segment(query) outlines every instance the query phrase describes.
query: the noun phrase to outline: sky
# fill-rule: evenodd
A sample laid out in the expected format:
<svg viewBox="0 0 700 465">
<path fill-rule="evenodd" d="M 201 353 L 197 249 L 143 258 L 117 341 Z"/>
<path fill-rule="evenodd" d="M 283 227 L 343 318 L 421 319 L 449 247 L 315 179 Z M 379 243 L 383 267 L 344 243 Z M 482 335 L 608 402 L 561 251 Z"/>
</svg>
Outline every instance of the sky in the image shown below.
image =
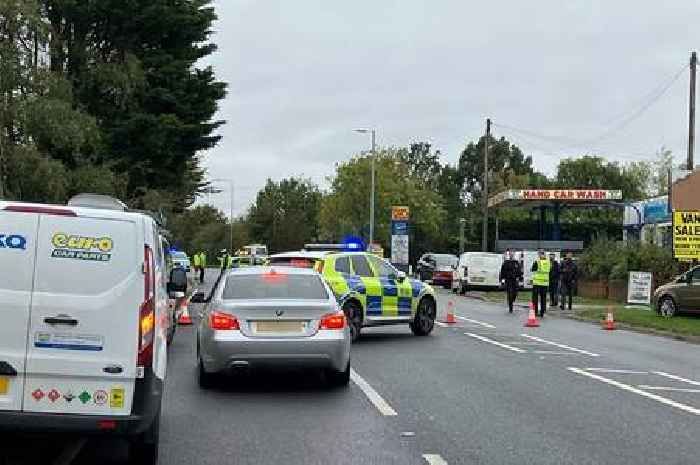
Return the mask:
<svg viewBox="0 0 700 465">
<path fill-rule="evenodd" d="M 688 129 L 689 52 L 700 47 L 700 2 L 693 0 L 662 2 L 655 0 L 536 0 L 493 0 L 485 3 L 468 0 L 213 0 L 218 16 L 211 39 L 219 50 L 198 65 L 214 67 L 218 79 L 229 84 L 228 93 L 215 118 L 225 120 L 219 146 L 201 155 L 210 179 L 222 178 L 234 180 L 234 216 L 243 216 L 268 178 L 278 180 L 292 176 L 306 177 L 326 188 L 337 164 L 370 147 L 370 136 L 353 132 L 354 128 L 376 128 L 379 146 L 405 146 L 418 141 L 429 141 L 447 163 L 456 163 L 463 147 L 483 135 L 486 117 L 493 119 L 493 136 L 507 138 L 532 157 L 535 168 L 551 176 L 560 159 L 591 153 L 619 161 L 652 160 L 661 146 L 671 149 L 678 164 L 686 159 Z M 203 197 L 200 202 L 212 204 L 228 214 L 231 206 L 228 183 L 219 184 L 224 192 Z"/>
</svg>

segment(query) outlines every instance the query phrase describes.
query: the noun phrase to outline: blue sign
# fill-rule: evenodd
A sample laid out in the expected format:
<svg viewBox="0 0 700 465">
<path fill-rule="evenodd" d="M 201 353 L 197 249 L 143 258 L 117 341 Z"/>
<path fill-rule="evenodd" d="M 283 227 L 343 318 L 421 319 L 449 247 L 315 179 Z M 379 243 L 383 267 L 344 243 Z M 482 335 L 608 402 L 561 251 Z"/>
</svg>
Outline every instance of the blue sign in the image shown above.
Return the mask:
<svg viewBox="0 0 700 465">
<path fill-rule="evenodd" d="M 668 209 L 668 202 L 667 198 L 661 198 L 659 199 L 654 199 L 643 202 L 643 208 L 644 224 L 650 224 L 671 221 L 671 214 Z"/>
<path fill-rule="evenodd" d="M 10 235 L 0 234 L 0 248 L 6 248 L 26 250 L 27 241 L 25 237 L 20 235 Z"/>
<path fill-rule="evenodd" d="M 392 235 L 407 235 L 408 233 L 408 222 L 406 221 L 392 221 L 391 226 L 392 224 Z"/>
</svg>

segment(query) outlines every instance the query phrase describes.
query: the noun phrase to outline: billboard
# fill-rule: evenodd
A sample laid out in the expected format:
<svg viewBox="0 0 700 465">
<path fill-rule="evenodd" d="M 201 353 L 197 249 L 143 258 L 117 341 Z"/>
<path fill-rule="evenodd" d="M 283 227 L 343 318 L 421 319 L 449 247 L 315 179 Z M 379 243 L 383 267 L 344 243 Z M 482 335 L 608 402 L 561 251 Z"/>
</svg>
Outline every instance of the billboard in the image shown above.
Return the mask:
<svg viewBox="0 0 700 465">
<path fill-rule="evenodd" d="M 410 211 L 408 206 L 392 206 L 391 239 L 391 262 L 401 268 L 406 267 L 409 263 L 409 233 L 408 223 Z"/>
<path fill-rule="evenodd" d="M 695 259 L 700 259 L 700 211 L 673 211 L 673 251 L 675 259 L 686 261 L 691 261 Z"/>
</svg>

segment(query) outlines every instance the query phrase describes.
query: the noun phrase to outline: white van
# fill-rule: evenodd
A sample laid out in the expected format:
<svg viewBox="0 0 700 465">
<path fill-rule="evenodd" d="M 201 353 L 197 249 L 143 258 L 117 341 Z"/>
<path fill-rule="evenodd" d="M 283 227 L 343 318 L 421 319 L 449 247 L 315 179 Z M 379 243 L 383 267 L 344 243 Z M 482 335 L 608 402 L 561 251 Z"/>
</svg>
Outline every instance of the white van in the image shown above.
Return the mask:
<svg viewBox="0 0 700 465">
<path fill-rule="evenodd" d="M 156 221 L 147 214 L 126 211 L 122 202 L 102 196 L 82 195 L 75 198 L 66 206 L 58 206 L 0 201 L 0 388 L 0 430 L 88 433 L 101 432 L 130 438 L 133 463 L 155 463 L 157 458 L 160 409 L 167 361 L 168 297 L 181 297 L 186 290 L 186 276 L 183 269 L 175 269 L 168 278 L 161 238 Z M 92 201 L 101 208 L 89 207 Z"/>
<path fill-rule="evenodd" d="M 457 272 L 459 284 L 459 292 L 463 293 L 472 288 L 498 288 L 500 284 L 499 276 L 504 257 L 500 254 L 481 252 L 465 252 L 460 257 Z"/>
</svg>

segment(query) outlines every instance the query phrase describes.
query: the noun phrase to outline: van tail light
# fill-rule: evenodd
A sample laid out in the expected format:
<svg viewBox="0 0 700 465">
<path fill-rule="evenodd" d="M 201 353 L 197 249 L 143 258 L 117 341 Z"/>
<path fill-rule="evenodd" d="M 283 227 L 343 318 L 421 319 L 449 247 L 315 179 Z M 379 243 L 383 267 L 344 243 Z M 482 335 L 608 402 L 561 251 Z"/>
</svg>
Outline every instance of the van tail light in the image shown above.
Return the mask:
<svg viewBox="0 0 700 465">
<path fill-rule="evenodd" d="M 321 319 L 319 329 L 330 330 L 340 330 L 345 328 L 346 324 L 346 319 L 345 315 L 342 311 L 338 311 L 338 312 L 330 314 L 324 315 Z"/>
<path fill-rule="evenodd" d="M 144 300 L 139 309 L 139 339 L 137 365 L 144 367 L 152 365 L 153 357 L 153 350 L 155 331 L 155 275 L 153 257 L 153 252 L 147 244 L 144 248 L 144 263 L 143 267 L 144 281 Z"/>
<path fill-rule="evenodd" d="M 62 208 L 56 208 L 36 206 L 24 205 L 8 205 L 3 210 L 12 212 L 42 214 L 62 216 L 67 216 L 76 217 L 77 215 L 73 210 Z"/>
<path fill-rule="evenodd" d="M 209 325 L 211 329 L 216 330 L 240 330 L 240 325 L 238 320 L 233 316 L 227 313 L 216 311 L 212 311 L 209 315 Z"/>
</svg>

